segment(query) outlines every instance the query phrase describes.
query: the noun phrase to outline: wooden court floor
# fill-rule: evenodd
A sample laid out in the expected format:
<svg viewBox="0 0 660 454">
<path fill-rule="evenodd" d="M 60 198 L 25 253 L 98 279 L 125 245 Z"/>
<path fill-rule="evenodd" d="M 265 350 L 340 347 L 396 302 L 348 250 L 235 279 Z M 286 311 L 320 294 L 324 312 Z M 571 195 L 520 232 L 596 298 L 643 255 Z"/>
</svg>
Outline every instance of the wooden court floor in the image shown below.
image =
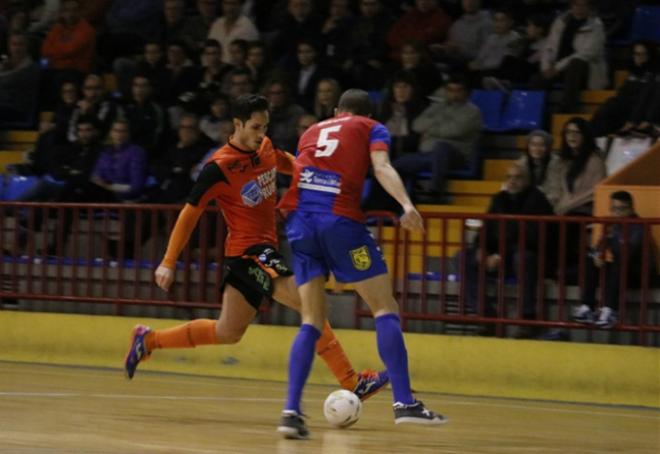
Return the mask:
<svg viewBox="0 0 660 454">
<path fill-rule="evenodd" d="M 0 362 L 0 453 L 170 453 L 193 454 L 228 453 L 310 453 L 333 454 L 384 453 L 660 453 L 660 412 L 654 410 L 431 394 L 418 396 L 430 407 L 446 414 L 451 419 L 446 426 L 394 426 L 388 390 L 368 401 L 359 423 L 347 430 L 332 429 L 324 420 L 321 409 L 324 398 L 333 388 L 325 386 L 310 386 L 306 392 L 306 406 L 312 438 L 307 441 L 282 440 L 275 431 L 286 385 L 280 383 L 139 372 L 133 381 L 126 381 L 119 370 L 98 369 Z"/>
</svg>

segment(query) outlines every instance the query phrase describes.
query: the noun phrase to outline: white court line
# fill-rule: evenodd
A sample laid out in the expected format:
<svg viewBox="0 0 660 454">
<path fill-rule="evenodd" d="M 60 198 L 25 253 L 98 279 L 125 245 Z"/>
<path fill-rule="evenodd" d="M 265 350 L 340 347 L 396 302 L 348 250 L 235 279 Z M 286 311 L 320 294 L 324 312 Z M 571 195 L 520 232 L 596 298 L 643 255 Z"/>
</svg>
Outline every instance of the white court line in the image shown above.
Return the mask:
<svg viewBox="0 0 660 454">
<path fill-rule="evenodd" d="M 82 397 L 108 399 L 130 399 L 153 400 L 197 401 L 254 402 L 281 402 L 284 398 L 260 398 L 238 397 L 203 396 L 146 395 L 130 394 L 67 393 L 39 392 L 0 392 L 0 397 L 32 397 L 36 398 L 43 397 L 61 397 L 65 398 L 78 397 Z M 611 412 L 603 412 L 546 407 L 477 402 L 467 402 L 455 400 L 439 400 L 445 404 L 452 405 L 475 406 L 487 406 L 491 407 L 517 409 L 531 411 L 580 414 L 587 415 L 631 418 L 651 420 L 656 420 L 660 419 L 660 414 L 652 416 L 634 414 Z M 379 402 L 377 401 L 372 403 L 389 404 L 389 402 Z M 309 399 L 313 401 L 321 400 L 323 399 Z"/>
</svg>

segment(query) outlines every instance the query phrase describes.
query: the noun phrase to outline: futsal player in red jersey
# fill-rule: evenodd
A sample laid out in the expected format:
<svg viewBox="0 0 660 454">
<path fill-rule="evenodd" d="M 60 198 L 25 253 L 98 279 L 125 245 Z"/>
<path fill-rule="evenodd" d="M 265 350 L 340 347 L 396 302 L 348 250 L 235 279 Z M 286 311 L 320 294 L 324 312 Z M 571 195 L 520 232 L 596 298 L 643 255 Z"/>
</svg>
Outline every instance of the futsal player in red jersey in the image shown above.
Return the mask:
<svg viewBox="0 0 660 454">
<path fill-rule="evenodd" d="M 371 104 L 366 91 L 350 89 L 341 96 L 335 117 L 312 126 L 300 137 L 292 184 L 279 206 L 286 216 L 286 233 L 293 252 L 294 274 L 302 303 L 302 325 L 290 352 L 288 394 L 278 431 L 288 438 L 307 438 L 309 434 L 300 409 L 303 387 L 311 369 L 315 345 L 326 322 L 325 280 L 330 272 L 339 283 L 351 283 L 373 312 L 379 353 L 387 368 L 393 389 L 395 423 L 444 424 L 446 418 L 427 409 L 412 395 L 408 370 L 408 360 L 400 324 L 398 305 L 392 294 L 392 287 L 382 253 L 364 223 L 364 216 L 359 206 L 362 189 L 369 167 L 373 166 L 375 177 L 385 190 L 402 205 L 404 213 L 400 220 L 402 227 L 412 231 L 423 231 L 423 221 L 408 196 L 399 176 L 389 162 L 390 134 L 384 126 L 370 118 Z"/>
</svg>

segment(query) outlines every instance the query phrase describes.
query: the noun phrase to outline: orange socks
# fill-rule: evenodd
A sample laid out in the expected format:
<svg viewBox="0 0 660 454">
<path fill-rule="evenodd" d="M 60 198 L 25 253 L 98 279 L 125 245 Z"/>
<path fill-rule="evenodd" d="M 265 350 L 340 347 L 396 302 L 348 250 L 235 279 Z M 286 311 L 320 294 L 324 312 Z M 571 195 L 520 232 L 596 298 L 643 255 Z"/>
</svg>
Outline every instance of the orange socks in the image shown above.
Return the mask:
<svg viewBox="0 0 660 454">
<path fill-rule="evenodd" d="M 180 348 L 192 348 L 201 345 L 216 344 L 218 343 L 215 332 L 216 320 L 202 319 L 198 319 L 175 327 L 162 330 L 152 331 L 145 337 L 147 350 L 151 352 L 155 349 Z"/>
<path fill-rule="evenodd" d="M 357 375 L 352 366 L 340 343 L 336 338 L 328 322 L 326 321 L 320 338 L 316 344 L 316 352 L 323 360 L 338 380 L 342 388 L 352 391 L 357 384 Z"/>
</svg>

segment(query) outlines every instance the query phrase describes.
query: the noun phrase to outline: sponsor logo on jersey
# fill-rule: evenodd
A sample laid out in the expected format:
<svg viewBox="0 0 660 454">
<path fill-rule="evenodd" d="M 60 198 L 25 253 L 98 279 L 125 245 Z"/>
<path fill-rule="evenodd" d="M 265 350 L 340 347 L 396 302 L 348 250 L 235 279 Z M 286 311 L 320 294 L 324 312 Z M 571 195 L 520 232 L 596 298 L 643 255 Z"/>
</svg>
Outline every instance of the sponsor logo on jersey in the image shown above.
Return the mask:
<svg viewBox="0 0 660 454">
<path fill-rule="evenodd" d="M 340 189 L 341 179 L 337 173 L 307 167 L 301 171 L 298 183 L 299 188 L 331 193 L 338 194 L 342 191 Z"/>
<path fill-rule="evenodd" d="M 363 271 L 369 269 L 371 265 L 371 259 L 367 245 L 349 251 L 353 265 L 356 270 Z"/>
<path fill-rule="evenodd" d="M 263 196 L 260 188 L 256 181 L 252 180 L 242 186 L 240 193 L 244 204 L 250 207 L 256 206 L 263 201 Z"/>
<path fill-rule="evenodd" d="M 276 190 L 276 169 L 273 168 L 257 176 L 256 180 L 252 180 L 243 185 L 240 192 L 244 204 L 250 207 L 256 206 L 273 195 Z"/>
</svg>

